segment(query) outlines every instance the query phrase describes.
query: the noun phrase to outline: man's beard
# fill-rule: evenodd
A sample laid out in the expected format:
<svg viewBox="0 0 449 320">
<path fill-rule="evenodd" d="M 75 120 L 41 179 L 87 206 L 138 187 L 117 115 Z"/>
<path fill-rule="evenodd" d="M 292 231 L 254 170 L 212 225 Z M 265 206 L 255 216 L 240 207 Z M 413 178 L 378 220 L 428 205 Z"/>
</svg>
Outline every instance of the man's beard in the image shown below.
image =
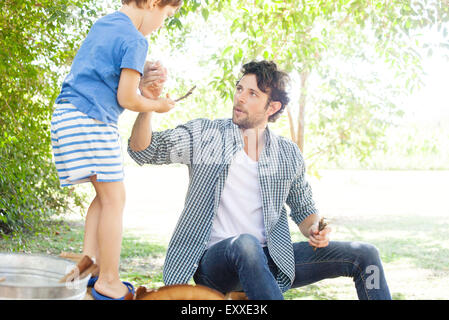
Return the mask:
<svg viewBox="0 0 449 320">
<path fill-rule="evenodd" d="M 240 129 L 249 129 L 254 128 L 258 126 L 264 121 L 263 116 L 262 118 L 258 118 L 254 116 L 250 117 L 248 113 L 244 111 L 243 110 L 244 115 L 237 118 L 234 111 L 235 108 L 238 107 L 238 109 L 242 110 L 242 107 L 237 104 L 234 105 L 234 106 L 232 118 L 233 123 L 237 125 Z"/>
<path fill-rule="evenodd" d="M 247 116 L 244 118 L 237 119 L 237 118 L 234 114 L 232 118 L 233 121 L 239 128 L 244 129 L 249 129 L 254 127 L 254 123 L 250 120 L 248 116 Z"/>
</svg>

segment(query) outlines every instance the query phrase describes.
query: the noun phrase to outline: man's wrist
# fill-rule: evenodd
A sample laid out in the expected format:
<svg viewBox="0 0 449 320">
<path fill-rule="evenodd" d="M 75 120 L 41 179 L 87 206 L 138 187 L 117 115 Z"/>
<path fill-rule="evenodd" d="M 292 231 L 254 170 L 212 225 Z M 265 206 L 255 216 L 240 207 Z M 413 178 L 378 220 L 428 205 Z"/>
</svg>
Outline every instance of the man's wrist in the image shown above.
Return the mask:
<svg viewBox="0 0 449 320">
<path fill-rule="evenodd" d="M 150 99 L 155 100 L 159 98 L 157 97 L 156 97 L 152 94 L 143 89 L 139 89 L 142 96 L 148 99 Z"/>
<path fill-rule="evenodd" d="M 308 215 L 298 226 L 301 232 L 305 237 L 309 237 L 313 226 L 319 223 L 319 217 L 318 213 L 313 213 L 309 215 Z"/>
</svg>

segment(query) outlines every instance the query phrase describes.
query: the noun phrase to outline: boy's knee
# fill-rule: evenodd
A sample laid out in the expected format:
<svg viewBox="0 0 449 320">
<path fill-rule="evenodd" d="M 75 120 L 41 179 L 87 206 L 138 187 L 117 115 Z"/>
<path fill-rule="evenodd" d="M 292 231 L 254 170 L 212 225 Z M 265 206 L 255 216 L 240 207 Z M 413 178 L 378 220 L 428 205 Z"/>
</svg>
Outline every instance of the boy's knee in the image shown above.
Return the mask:
<svg viewBox="0 0 449 320">
<path fill-rule="evenodd" d="M 110 206 L 119 207 L 124 206 L 126 199 L 126 194 L 124 186 L 121 184 L 114 185 L 104 185 L 95 189 L 97 189 L 97 196 L 98 196 L 102 206 Z"/>
</svg>

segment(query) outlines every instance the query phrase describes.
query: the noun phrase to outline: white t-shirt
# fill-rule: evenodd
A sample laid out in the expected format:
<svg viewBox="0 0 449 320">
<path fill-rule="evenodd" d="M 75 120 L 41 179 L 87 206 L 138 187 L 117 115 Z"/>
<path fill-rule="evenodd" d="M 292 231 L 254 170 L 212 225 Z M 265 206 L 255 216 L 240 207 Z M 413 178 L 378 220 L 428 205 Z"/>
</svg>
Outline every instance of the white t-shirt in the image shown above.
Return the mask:
<svg viewBox="0 0 449 320">
<path fill-rule="evenodd" d="M 222 240 L 245 233 L 255 236 L 264 247 L 266 244 L 266 236 L 263 218 L 261 193 L 258 176 L 258 163 L 249 158 L 243 149 L 237 152 L 229 168 L 228 174 L 219 204 L 218 210 L 214 218 L 209 242 L 207 248 Z"/>
</svg>

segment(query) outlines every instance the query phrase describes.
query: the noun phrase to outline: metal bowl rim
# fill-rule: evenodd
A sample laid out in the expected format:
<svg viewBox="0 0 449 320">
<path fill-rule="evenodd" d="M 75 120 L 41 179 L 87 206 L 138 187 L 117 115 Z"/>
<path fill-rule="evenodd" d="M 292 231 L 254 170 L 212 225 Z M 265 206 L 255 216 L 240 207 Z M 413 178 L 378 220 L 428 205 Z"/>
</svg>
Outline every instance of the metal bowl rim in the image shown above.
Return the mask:
<svg viewBox="0 0 449 320">
<path fill-rule="evenodd" d="M 62 283 L 56 283 L 49 285 L 39 285 L 35 286 L 31 285 L 12 285 L 5 283 L 0 282 L 0 287 L 19 288 L 31 288 L 35 289 L 42 288 L 55 288 L 66 287 L 67 283 L 66 282 Z M 54 256 L 50 256 L 43 254 L 38 254 L 18 253 L 0 252 L 0 256 L 3 255 L 9 255 L 24 256 L 31 257 L 29 256 L 47 258 L 45 259 L 63 260 L 69 262 L 75 267 L 76 263 L 72 260 L 65 258 Z M 74 286 L 84 283 L 82 282 L 87 282 L 91 275 L 92 274 L 88 274 L 85 278 L 77 280 L 70 282 L 70 286 Z"/>
</svg>

